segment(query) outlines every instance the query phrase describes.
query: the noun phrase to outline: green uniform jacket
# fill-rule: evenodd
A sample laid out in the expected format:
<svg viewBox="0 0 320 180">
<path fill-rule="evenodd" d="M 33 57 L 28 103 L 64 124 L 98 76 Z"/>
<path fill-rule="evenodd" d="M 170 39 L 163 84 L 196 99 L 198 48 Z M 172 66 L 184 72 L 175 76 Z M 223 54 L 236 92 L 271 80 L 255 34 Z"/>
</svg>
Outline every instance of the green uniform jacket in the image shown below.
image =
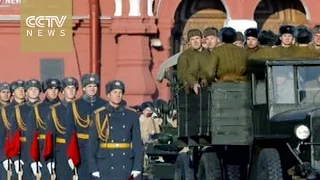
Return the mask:
<svg viewBox="0 0 320 180">
<path fill-rule="evenodd" d="M 248 55 L 248 57 L 256 52 L 260 49 L 261 49 L 261 46 L 258 45 L 258 46 L 254 48 L 250 48 L 246 47 L 245 49 Z"/>
<path fill-rule="evenodd" d="M 278 59 L 276 58 L 283 59 L 289 59 L 294 58 L 293 55 L 296 50 L 297 52 L 298 47 L 295 45 L 291 45 L 290 47 L 286 47 L 286 48 L 280 45 L 281 46 L 278 46 L 274 48 L 272 48 L 272 53 L 274 53 L 274 59 Z M 277 57 L 278 56 L 280 57 Z"/>
<path fill-rule="evenodd" d="M 241 48 L 233 44 L 224 44 L 214 49 L 214 51 L 211 55 L 210 62 L 206 68 L 207 77 L 211 79 L 219 78 L 220 77 L 231 74 L 236 75 L 242 76 L 245 75 L 246 71 L 247 54 L 244 48 Z"/>
<path fill-rule="evenodd" d="M 318 58 L 320 57 L 320 53 L 313 49 L 312 49 L 308 46 L 299 46 L 301 47 L 297 47 L 297 50 L 293 52 L 292 57 L 295 58 L 302 58 L 300 59 L 309 58 Z"/>
<path fill-rule="evenodd" d="M 194 50 L 190 48 L 186 50 L 179 56 L 177 66 L 177 75 L 179 82 L 185 85 L 187 85 L 185 84 L 193 85 L 198 82 L 199 78 L 202 77 L 202 71 L 201 73 L 202 67 L 199 65 L 203 63 L 209 57 L 208 52 L 204 49 L 201 51 Z"/>
<path fill-rule="evenodd" d="M 280 58 L 280 54 L 276 51 L 274 51 L 272 47 L 268 46 L 264 46 L 262 47 L 257 51 L 251 54 L 249 57 L 250 60 L 267 60 Z"/>
</svg>

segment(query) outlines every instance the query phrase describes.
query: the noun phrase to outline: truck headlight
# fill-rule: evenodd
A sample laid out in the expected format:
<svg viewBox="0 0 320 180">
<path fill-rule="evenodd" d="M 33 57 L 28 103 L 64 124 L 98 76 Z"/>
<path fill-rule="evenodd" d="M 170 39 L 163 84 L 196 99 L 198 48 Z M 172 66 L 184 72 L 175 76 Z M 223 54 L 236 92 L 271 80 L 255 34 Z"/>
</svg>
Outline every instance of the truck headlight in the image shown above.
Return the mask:
<svg viewBox="0 0 320 180">
<path fill-rule="evenodd" d="M 295 130 L 295 134 L 298 139 L 303 140 L 307 139 L 310 135 L 310 131 L 308 127 L 304 125 L 299 125 L 297 126 L 296 126 Z"/>
</svg>

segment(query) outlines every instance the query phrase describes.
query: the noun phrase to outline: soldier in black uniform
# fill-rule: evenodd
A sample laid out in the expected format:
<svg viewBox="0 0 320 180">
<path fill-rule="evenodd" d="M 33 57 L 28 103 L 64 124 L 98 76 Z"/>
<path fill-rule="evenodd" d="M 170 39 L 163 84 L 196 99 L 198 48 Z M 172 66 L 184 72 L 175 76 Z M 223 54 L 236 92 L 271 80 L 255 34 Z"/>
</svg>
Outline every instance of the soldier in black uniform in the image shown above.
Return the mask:
<svg viewBox="0 0 320 180">
<path fill-rule="evenodd" d="M 37 139 L 39 143 L 40 162 L 35 162 L 34 159 L 30 159 L 31 164 L 30 165 L 32 171 L 35 177 L 38 173 L 41 174 L 42 179 L 49 179 L 50 175 L 52 175 L 53 171 L 50 171 L 55 168 L 55 164 L 50 161 L 46 161 L 43 157 L 42 154 L 44 146 L 44 141 L 46 137 L 46 123 L 48 122 L 48 118 L 50 114 L 50 106 L 51 106 L 61 101 L 58 96 L 61 85 L 60 81 L 56 78 L 50 78 L 42 82 L 42 89 L 45 94 L 45 99 L 41 103 L 35 104 L 30 114 L 27 124 L 28 129 L 27 134 L 27 142 L 31 142 L 36 131 L 38 135 Z M 28 151 L 34 150 L 31 146 Z M 30 145 L 33 143 L 27 143 Z"/>
<path fill-rule="evenodd" d="M 55 104 L 50 107 L 50 115 L 48 119 L 47 126 L 47 132 L 52 132 L 53 142 L 53 151 L 50 157 L 49 161 L 50 161 L 58 166 L 55 166 L 56 180 L 72 180 L 72 172 L 68 165 L 66 150 L 66 138 L 65 140 L 66 132 L 66 122 L 67 104 L 74 99 L 75 94 L 78 87 L 78 81 L 74 78 L 64 78 L 62 81 L 62 86 L 61 90 L 65 96 L 64 100 Z"/>
<path fill-rule="evenodd" d="M 126 102 L 122 99 L 125 92 L 125 87 L 122 81 L 110 81 L 106 86 L 106 92 L 110 102 L 94 111 L 92 124 L 91 124 L 89 133 L 90 137 L 89 142 L 89 163 L 90 173 L 95 177 L 99 179 L 118 180 L 123 180 L 128 179 L 131 175 L 135 178 L 141 174 L 142 168 L 142 156 L 143 154 L 139 120 L 138 114 L 132 108 L 126 108 Z"/>
<path fill-rule="evenodd" d="M 13 99 L 10 104 L 6 106 L 1 109 L 1 116 L 2 122 L 12 124 L 12 122 L 15 118 L 15 107 L 23 104 L 25 100 L 25 96 L 24 83 L 26 83 L 22 80 L 16 80 L 18 81 L 14 81 L 11 85 L 10 88 L 13 95 Z M 23 168 L 21 168 L 24 164 L 23 160 L 22 159 L 18 157 L 14 157 L 13 160 L 14 167 L 15 171 L 12 174 L 13 177 L 16 177 L 20 170 L 20 174 L 22 174 L 23 170 Z M 11 130 L 11 132 L 15 132 L 13 131 Z"/>
<path fill-rule="evenodd" d="M 10 103 L 11 95 L 10 84 L 6 82 L 2 82 L 4 83 L 0 83 L 0 108 L 9 104 Z"/>
<path fill-rule="evenodd" d="M 64 104 L 66 108 L 67 107 L 67 103 L 70 102 L 75 99 L 75 97 L 79 87 L 79 84 L 77 79 L 73 77 L 67 77 L 62 80 L 62 89 L 61 89 L 63 96 L 64 94 L 64 99 L 62 100 L 63 106 Z"/>
<path fill-rule="evenodd" d="M 7 179 L 7 171 L 11 171 L 12 174 L 12 160 L 7 158 L 6 154 L 4 150 L 5 145 L 6 141 L 7 133 L 9 132 L 10 126 L 10 122 L 8 121 L 4 121 L 1 117 L 0 126 L 0 150 L 1 148 L 0 155 L 0 162 L 2 163 L 3 167 L 4 168 L 0 168 L 0 179 L 4 179 L 3 180 Z M 6 106 L 10 103 L 10 99 L 11 95 L 10 86 L 8 83 L 1 83 L 0 86 L 0 107 L 2 108 Z"/>
<path fill-rule="evenodd" d="M 88 152 L 89 126 L 91 122 L 90 118 L 94 110 L 105 105 L 107 102 L 98 96 L 98 91 L 100 83 L 99 77 L 94 74 L 86 74 L 81 77 L 82 88 L 84 95 L 80 98 L 68 104 L 67 109 L 67 115 L 66 119 L 67 125 L 66 133 L 67 143 L 67 148 L 69 148 L 71 138 L 73 133 L 76 133 L 80 155 L 80 163 L 76 170 L 77 170 L 78 174 L 78 180 L 90 180 L 92 177 L 89 171 L 88 156 Z M 69 158 L 68 162 L 71 169 L 73 170 L 75 169 L 75 165 L 70 154 L 68 152 L 68 158 Z"/>
<path fill-rule="evenodd" d="M 20 162 L 17 160 L 20 160 L 21 165 L 22 165 L 19 170 L 20 170 L 24 173 L 23 174 L 22 178 L 27 180 L 28 179 L 33 179 L 33 176 L 31 170 L 29 166 L 24 166 L 24 163 L 29 162 L 29 151 L 27 143 L 31 143 L 26 141 L 27 128 L 26 124 L 29 117 L 29 115 L 33 107 L 33 105 L 39 101 L 39 97 L 41 90 L 41 84 L 38 80 L 34 79 L 31 79 L 24 84 L 24 89 L 26 93 L 26 101 L 22 103 L 20 103 L 14 106 L 14 109 L 12 114 L 9 118 L 11 126 L 11 137 L 13 137 L 17 130 L 18 131 L 20 132 L 20 152 L 19 156 L 13 157 L 14 162 Z M 16 145 L 18 144 L 14 144 L 12 145 Z M 16 163 L 15 166 L 17 166 Z"/>
</svg>

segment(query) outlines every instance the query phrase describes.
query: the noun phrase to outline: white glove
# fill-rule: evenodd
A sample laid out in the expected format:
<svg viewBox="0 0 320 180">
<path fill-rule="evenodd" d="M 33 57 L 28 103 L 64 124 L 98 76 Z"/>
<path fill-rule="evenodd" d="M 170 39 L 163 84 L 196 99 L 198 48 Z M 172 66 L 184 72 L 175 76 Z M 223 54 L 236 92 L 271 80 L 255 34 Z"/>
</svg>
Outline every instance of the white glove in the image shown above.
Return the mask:
<svg viewBox="0 0 320 180">
<path fill-rule="evenodd" d="M 100 178 L 100 172 L 98 171 L 94 172 L 93 171 L 92 176 L 99 178 Z"/>
<path fill-rule="evenodd" d="M 23 173 L 23 171 L 22 167 L 24 164 L 25 163 L 21 160 L 17 160 L 15 161 L 14 162 L 15 170 L 18 175 L 19 171 L 19 166 L 22 166 L 20 168 L 20 172 Z"/>
<path fill-rule="evenodd" d="M 51 162 L 53 163 L 49 162 L 47 165 L 47 167 L 49 171 L 50 175 L 53 174 L 54 174 L 55 164 L 55 162 Z M 53 171 L 53 172 L 52 173 L 52 171 Z"/>
<path fill-rule="evenodd" d="M 6 171 L 10 170 L 9 169 L 8 167 L 12 165 L 12 161 L 9 159 L 5 160 L 2 162 L 2 163 Z"/>
<path fill-rule="evenodd" d="M 33 162 L 32 164 L 31 162 L 31 166 L 30 164 L 33 173 L 35 177 L 36 175 L 37 177 L 37 163 L 38 165 L 38 173 L 41 177 L 41 172 L 40 168 L 42 168 L 42 164 L 39 162 Z"/>
<path fill-rule="evenodd" d="M 73 170 L 75 167 L 74 168 L 74 164 L 72 160 L 73 159 L 68 159 L 68 163 L 71 169 Z"/>
<path fill-rule="evenodd" d="M 132 170 L 131 175 L 133 175 L 134 178 L 138 177 L 141 173 L 141 171 L 133 171 Z"/>
</svg>

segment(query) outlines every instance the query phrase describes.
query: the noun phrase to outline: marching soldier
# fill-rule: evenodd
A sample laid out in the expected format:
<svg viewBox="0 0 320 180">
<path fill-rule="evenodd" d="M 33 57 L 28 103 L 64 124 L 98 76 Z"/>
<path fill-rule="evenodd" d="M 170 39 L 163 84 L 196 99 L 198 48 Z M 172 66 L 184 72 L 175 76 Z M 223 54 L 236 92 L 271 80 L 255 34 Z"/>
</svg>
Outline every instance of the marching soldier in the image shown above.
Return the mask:
<svg viewBox="0 0 320 180">
<path fill-rule="evenodd" d="M 67 140 L 68 162 L 71 169 L 74 170 L 74 174 L 77 175 L 76 172 L 78 173 L 78 180 L 89 180 L 92 178 L 91 174 L 89 170 L 88 161 L 88 142 L 89 136 L 88 132 L 91 121 L 91 116 L 94 111 L 98 108 L 104 106 L 107 102 L 99 97 L 98 96 L 98 91 L 100 83 L 98 75 L 93 74 L 86 74 L 81 77 L 82 88 L 84 95 L 80 98 L 68 104 L 66 121 L 67 123 L 66 136 Z M 80 163 L 76 170 L 75 167 L 77 165 L 72 158 L 72 151 L 69 155 L 69 149 L 77 149 L 80 154 Z M 76 134 L 78 145 L 78 147 L 72 147 L 71 139 L 74 133 Z"/>
<path fill-rule="evenodd" d="M 260 49 L 260 47 L 258 41 L 258 30 L 255 28 L 250 28 L 245 31 L 246 45 L 246 47 L 245 48 L 248 54 L 248 56 L 249 56 L 253 53 Z"/>
<path fill-rule="evenodd" d="M 25 95 L 24 84 L 25 82 L 21 80 L 17 80 L 12 83 L 10 87 L 11 91 L 13 95 L 13 99 L 11 103 L 9 105 L 2 107 L 1 112 L 1 121 L 7 126 L 5 127 L 10 127 L 10 128 L 11 132 L 15 132 L 13 131 L 12 131 L 10 126 L 13 122 L 15 118 L 15 107 L 23 104 L 25 100 Z M 13 160 L 14 170 L 12 173 L 13 178 L 18 176 L 19 173 L 20 178 L 22 178 L 23 168 L 22 168 L 24 164 L 23 160 L 18 156 L 19 154 L 20 148 L 13 156 L 12 162 Z"/>
<path fill-rule="evenodd" d="M 9 83 L 3 82 L 5 83 L 1 83 L 0 86 L 0 107 L 7 106 L 10 102 L 11 96 L 11 92 Z"/>
<path fill-rule="evenodd" d="M 55 163 L 49 160 L 44 158 L 42 154 L 45 146 L 44 141 L 46 137 L 46 125 L 48 122 L 48 118 L 50 115 L 50 106 L 51 106 L 59 102 L 60 100 L 58 96 L 61 85 L 60 81 L 56 78 L 50 78 L 42 82 L 42 89 L 45 94 L 45 99 L 40 103 L 34 105 L 29 117 L 27 127 L 28 127 L 27 136 L 27 141 L 32 143 L 28 143 L 30 146 L 29 150 L 31 158 L 30 160 L 31 164 L 30 165 L 33 175 L 37 177 L 37 179 L 40 175 L 42 179 L 48 179 L 52 176 L 54 176 Z M 38 146 L 32 146 L 38 143 Z M 41 156 L 38 155 L 41 154 Z"/>
<path fill-rule="evenodd" d="M 122 99 L 125 92 L 125 87 L 122 81 L 110 81 L 106 86 L 106 91 L 109 101 L 107 104 L 94 111 L 92 123 L 90 127 L 89 152 L 89 165 L 90 171 L 94 177 L 101 179 L 120 180 L 128 179 L 131 175 L 135 178 L 141 174 L 142 168 L 142 157 L 143 153 L 138 114 L 130 108 L 126 108 L 126 103 Z"/>
<path fill-rule="evenodd" d="M 26 126 L 29 116 L 30 112 L 32 111 L 33 105 L 39 101 L 39 97 L 41 90 L 41 84 L 38 80 L 34 79 L 32 79 L 24 83 L 24 90 L 26 93 L 26 100 L 24 103 L 20 103 L 14 106 L 14 110 L 13 111 L 12 116 L 10 116 L 11 132 L 12 133 L 11 137 L 14 137 L 14 134 L 18 132 L 20 135 L 20 140 L 21 144 L 14 144 L 11 146 L 20 146 L 14 148 L 20 148 L 19 151 L 20 152 L 18 156 L 13 157 L 14 162 L 17 163 L 20 161 L 20 166 L 19 168 L 17 164 L 15 164 L 16 169 L 18 169 L 18 171 L 23 172 L 23 174 L 21 178 L 26 179 L 32 179 L 33 175 L 32 176 L 31 170 L 29 166 L 26 166 L 23 164 L 29 162 L 29 151 L 27 143 L 31 143 L 26 141 L 27 137 L 26 139 L 27 129 L 27 124 Z"/>
<path fill-rule="evenodd" d="M 295 58 L 318 58 L 320 57 L 320 53 L 316 51 L 316 50 L 309 47 L 309 44 L 312 40 L 312 34 L 307 27 L 301 27 L 296 29 L 296 42 L 298 47 L 296 51 L 294 51 L 292 57 Z"/>
<path fill-rule="evenodd" d="M 66 117 L 67 109 L 66 104 L 74 99 L 75 93 L 78 87 L 76 78 L 66 78 L 62 80 L 62 86 L 61 90 L 64 94 L 65 98 L 62 102 L 59 101 L 51 106 L 50 107 L 50 112 L 48 120 L 46 127 L 47 132 L 52 132 L 52 144 L 49 139 L 46 139 L 46 142 L 49 141 L 48 143 L 53 145 L 52 150 L 52 152 L 47 154 L 48 158 L 48 162 L 51 162 L 52 164 L 56 164 L 58 165 L 53 167 L 55 167 L 56 180 L 72 180 L 72 172 L 69 167 L 68 164 L 66 150 L 66 141 L 65 137 L 66 133 Z"/>
<path fill-rule="evenodd" d="M 77 79 L 73 77 L 67 77 L 62 80 L 62 86 L 61 90 L 63 95 L 64 95 L 64 99 L 62 100 L 63 106 L 64 104 L 66 108 L 67 107 L 67 103 L 70 102 L 75 99 L 75 97 L 79 87 L 79 84 Z"/>
<path fill-rule="evenodd" d="M 7 179 L 11 180 L 12 168 L 12 162 L 11 157 L 7 157 L 8 153 L 5 147 L 8 145 L 6 139 L 10 129 L 10 124 L 9 120 L 3 120 L 1 117 L 0 126 L 0 149 L 3 151 L 0 151 L 0 162 L 2 163 L 3 167 L 4 168 L 0 168 L 0 179 L 4 179 L 3 180 Z M 0 107 L 3 108 L 9 104 L 11 95 L 10 86 L 8 83 L 1 83 L 0 86 Z"/>
</svg>

